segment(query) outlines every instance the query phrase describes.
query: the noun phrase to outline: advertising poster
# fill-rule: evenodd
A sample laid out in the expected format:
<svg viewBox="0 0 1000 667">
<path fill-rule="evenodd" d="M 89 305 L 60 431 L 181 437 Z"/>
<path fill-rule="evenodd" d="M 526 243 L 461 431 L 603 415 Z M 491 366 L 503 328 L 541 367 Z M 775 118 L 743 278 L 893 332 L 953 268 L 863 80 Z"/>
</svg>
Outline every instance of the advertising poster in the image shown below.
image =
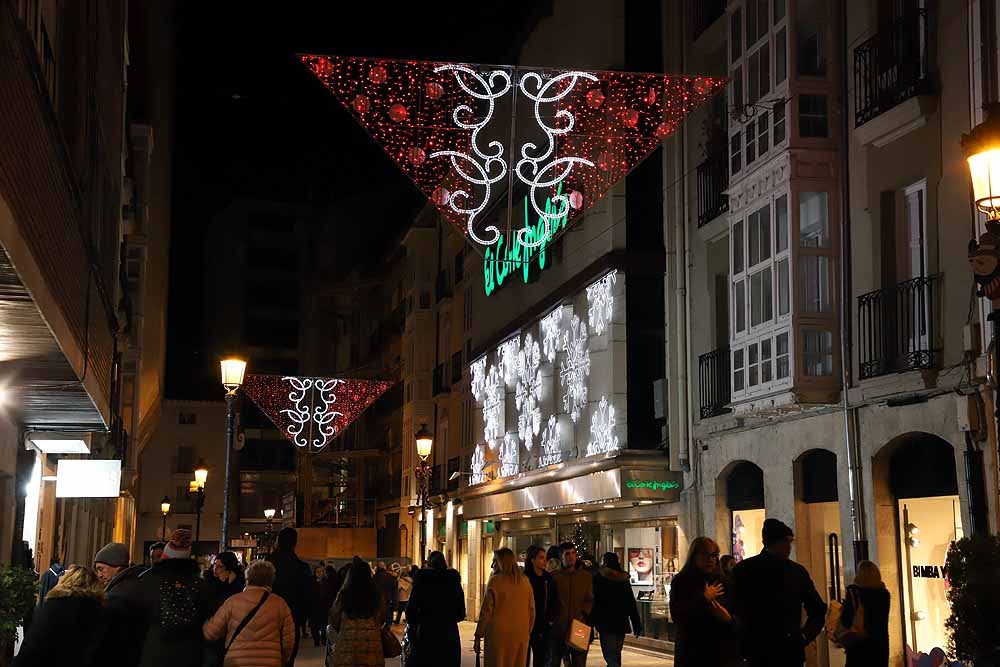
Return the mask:
<svg viewBox="0 0 1000 667">
<path fill-rule="evenodd" d="M 626 567 L 632 585 L 653 587 L 660 573 L 659 562 L 660 555 L 659 534 L 657 528 L 635 528 L 626 530 L 626 547 L 625 552 L 627 559 Z"/>
</svg>

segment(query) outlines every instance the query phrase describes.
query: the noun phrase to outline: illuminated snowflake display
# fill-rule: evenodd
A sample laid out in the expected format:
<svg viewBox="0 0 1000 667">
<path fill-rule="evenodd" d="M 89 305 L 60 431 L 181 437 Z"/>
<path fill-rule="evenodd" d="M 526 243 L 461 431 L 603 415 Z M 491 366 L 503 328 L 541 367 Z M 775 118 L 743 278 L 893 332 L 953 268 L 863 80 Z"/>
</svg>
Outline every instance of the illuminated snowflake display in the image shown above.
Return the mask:
<svg viewBox="0 0 1000 667">
<path fill-rule="evenodd" d="M 504 437 L 499 454 L 499 477 L 507 477 L 515 475 L 520 471 L 520 456 L 518 439 L 516 433 L 507 433 Z"/>
<path fill-rule="evenodd" d="M 562 320 L 562 307 L 559 307 L 542 319 L 539 326 L 542 343 L 542 349 L 547 360 L 551 363 L 555 362 L 557 353 L 561 345 L 561 333 L 560 329 Z"/>
<path fill-rule="evenodd" d="M 542 380 L 540 371 L 541 357 L 540 347 L 529 332 L 525 337 L 523 348 L 519 356 L 518 380 L 516 390 L 516 406 L 519 412 L 518 421 L 518 434 L 526 449 L 530 451 L 533 446 L 533 436 L 538 435 L 541 427 L 541 411 L 539 405 L 542 395 Z"/>
<path fill-rule="evenodd" d="M 471 383 L 471 391 L 474 397 L 478 401 L 482 401 L 485 395 L 486 383 L 486 369 L 487 359 L 483 357 L 470 365 L 472 378 Z"/>
<path fill-rule="evenodd" d="M 588 317 L 591 328 L 596 335 L 602 335 L 612 320 L 614 302 L 613 291 L 616 280 L 616 271 L 612 271 L 590 286 L 586 290 L 589 308 Z"/>
<path fill-rule="evenodd" d="M 494 365 L 489 368 L 485 381 L 482 410 L 484 421 L 484 438 L 492 450 L 496 449 L 498 439 L 503 435 L 504 397 L 505 399 L 504 383 L 498 366 Z"/>
<path fill-rule="evenodd" d="M 616 433 L 616 421 L 613 408 L 603 395 L 598 405 L 592 412 L 590 429 L 591 435 L 591 440 L 587 448 L 587 456 L 618 451 L 619 443 Z"/>
<path fill-rule="evenodd" d="M 541 450 L 538 461 L 539 468 L 561 462 L 563 457 L 560 436 L 560 425 L 555 415 L 551 415 L 541 437 Z"/>
<path fill-rule="evenodd" d="M 520 346 L 519 343 L 519 337 L 515 337 L 499 345 L 497 352 L 498 362 L 504 381 L 509 384 L 514 382 L 517 378 L 518 374 Z"/>
<path fill-rule="evenodd" d="M 486 460 L 485 449 L 485 445 L 479 443 L 474 450 L 470 463 L 470 485 L 479 484 L 485 482 L 485 464 Z"/>
<path fill-rule="evenodd" d="M 571 319 L 569 330 L 564 333 L 563 342 L 563 347 L 566 357 L 562 364 L 560 372 L 560 383 L 563 390 L 563 407 L 565 412 L 569 413 L 574 423 L 578 421 L 582 411 L 587 402 L 588 391 L 587 384 L 587 378 L 590 372 L 590 358 L 587 325 L 574 314 Z"/>
</svg>

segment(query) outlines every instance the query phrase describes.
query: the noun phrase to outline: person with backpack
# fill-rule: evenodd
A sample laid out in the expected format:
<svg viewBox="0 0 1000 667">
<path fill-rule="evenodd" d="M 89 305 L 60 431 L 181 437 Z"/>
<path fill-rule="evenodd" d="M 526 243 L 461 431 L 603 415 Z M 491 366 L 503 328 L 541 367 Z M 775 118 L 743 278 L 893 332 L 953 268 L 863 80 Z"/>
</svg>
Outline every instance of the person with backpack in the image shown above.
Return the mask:
<svg viewBox="0 0 1000 667">
<path fill-rule="evenodd" d="M 301 636 L 312 612 L 311 598 L 313 577 L 310 567 L 298 557 L 295 551 L 297 544 L 297 531 L 293 528 L 287 527 L 278 532 L 275 549 L 266 559 L 275 567 L 276 573 L 273 585 L 273 593 L 283 598 L 291 610 L 296 626 L 295 641 L 288 667 L 293 667 L 299 648 Z"/>
<path fill-rule="evenodd" d="M 880 570 L 876 564 L 868 560 L 859 562 L 854 584 L 847 588 L 847 594 L 841 611 L 839 627 L 833 640 L 846 650 L 846 667 L 872 667 L 888 665 L 889 653 L 888 619 L 890 607 L 890 595 L 882 580 Z"/>
<path fill-rule="evenodd" d="M 147 629 L 143 644 L 140 667 L 202 667 L 204 644 L 203 625 L 210 615 L 213 607 L 213 591 L 200 576 L 198 563 L 191 558 L 191 531 L 177 528 L 166 546 L 161 561 L 139 577 L 139 608 Z"/>
<path fill-rule="evenodd" d="M 290 609 L 284 600 L 270 591 L 275 575 L 275 568 L 270 562 L 259 560 L 252 563 L 246 571 L 247 589 L 227 599 L 216 613 L 203 626 L 204 638 L 209 641 L 224 640 L 224 667 L 282 667 L 290 661 L 295 641 L 295 623 Z"/>
</svg>

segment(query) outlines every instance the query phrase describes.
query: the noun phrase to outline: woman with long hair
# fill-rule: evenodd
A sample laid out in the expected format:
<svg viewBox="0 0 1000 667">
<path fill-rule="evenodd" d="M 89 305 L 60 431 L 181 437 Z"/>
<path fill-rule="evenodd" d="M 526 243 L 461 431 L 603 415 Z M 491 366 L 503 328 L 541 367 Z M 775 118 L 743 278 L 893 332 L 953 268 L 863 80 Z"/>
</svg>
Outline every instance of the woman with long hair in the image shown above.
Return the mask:
<svg viewBox="0 0 1000 667">
<path fill-rule="evenodd" d="M 854 584 L 847 588 L 847 593 L 841 613 L 841 625 L 851 629 L 859 606 L 863 606 L 863 636 L 855 638 L 845 645 L 847 667 L 863 667 L 888 665 L 889 656 L 888 619 L 890 607 L 890 595 L 883 582 L 879 568 L 875 563 L 866 560 L 859 562 Z"/>
<path fill-rule="evenodd" d="M 383 615 L 380 597 L 376 590 L 370 567 L 358 557 L 354 557 L 344 583 L 330 611 L 330 625 L 339 633 L 331 656 L 330 667 L 384 667 L 385 662 L 381 640 L 381 622 Z"/>
<path fill-rule="evenodd" d="M 410 655 L 406 661 L 407 667 L 458 667 L 461 663 L 461 646 L 458 625 L 466 616 L 465 597 L 461 584 L 461 577 L 456 570 L 448 568 L 445 556 L 436 550 L 430 554 L 425 568 L 413 572 L 414 582 L 407 608 L 407 634 L 410 645 Z"/>
<path fill-rule="evenodd" d="M 533 667 L 547 667 L 551 629 L 558 613 L 559 603 L 557 590 L 552 576 L 547 567 L 547 555 L 545 549 L 536 545 L 532 545 L 527 548 L 524 566 L 525 574 L 533 590 L 535 607 L 535 622 L 531 632 L 529 646 Z"/>
<path fill-rule="evenodd" d="M 724 667 L 738 660 L 738 650 L 732 625 L 732 618 L 726 605 L 726 593 L 719 566 L 719 545 L 709 537 L 698 537 L 691 543 L 686 564 L 671 582 L 670 611 L 677 628 L 674 663 L 676 667 Z"/>
<path fill-rule="evenodd" d="M 536 614 L 534 594 L 528 579 L 518 565 L 516 557 L 511 549 L 503 548 L 494 552 L 493 573 L 489 580 L 482 605 L 475 634 L 475 646 L 478 653 L 481 642 L 485 638 L 485 667 L 523 667 L 527 664 L 529 640 Z"/>
<path fill-rule="evenodd" d="M 603 555 L 601 565 L 594 579 L 594 606 L 592 616 L 593 623 L 600 635 L 602 652 L 608 667 L 621 667 L 622 652 L 625 638 L 631 630 L 638 638 L 643 632 L 643 627 L 628 573 L 623 571 L 617 554 L 609 552 Z"/>
<path fill-rule="evenodd" d="M 13 663 L 13 667 L 49 667 L 59 665 L 71 665 L 86 667 L 108 664 L 110 657 L 120 651 L 121 647 L 104 643 L 109 619 L 106 613 L 104 587 L 95 572 L 87 567 L 71 565 L 47 595 L 44 604 L 35 616 L 18 654 Z"/>
</svg>

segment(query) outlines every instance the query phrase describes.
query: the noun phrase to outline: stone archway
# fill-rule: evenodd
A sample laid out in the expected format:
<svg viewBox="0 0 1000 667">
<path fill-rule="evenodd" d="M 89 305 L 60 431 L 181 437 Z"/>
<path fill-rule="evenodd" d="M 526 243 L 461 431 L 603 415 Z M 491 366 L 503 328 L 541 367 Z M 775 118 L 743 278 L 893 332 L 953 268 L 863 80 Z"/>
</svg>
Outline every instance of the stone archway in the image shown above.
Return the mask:
<svg viewBox="0 0 1000 667">
<path fill-rule="evenodd" d="M 764 519 L 765 509 L 764 474 L 762 469 L 754 463 L 746 460 L 732 461 L 721 471 L 717 479 L 716 510 L 716 539 L 724 552 L 733 554 L 738 560 L 754 555 L 760 551 L 760 529 Z"/>
</svg>

